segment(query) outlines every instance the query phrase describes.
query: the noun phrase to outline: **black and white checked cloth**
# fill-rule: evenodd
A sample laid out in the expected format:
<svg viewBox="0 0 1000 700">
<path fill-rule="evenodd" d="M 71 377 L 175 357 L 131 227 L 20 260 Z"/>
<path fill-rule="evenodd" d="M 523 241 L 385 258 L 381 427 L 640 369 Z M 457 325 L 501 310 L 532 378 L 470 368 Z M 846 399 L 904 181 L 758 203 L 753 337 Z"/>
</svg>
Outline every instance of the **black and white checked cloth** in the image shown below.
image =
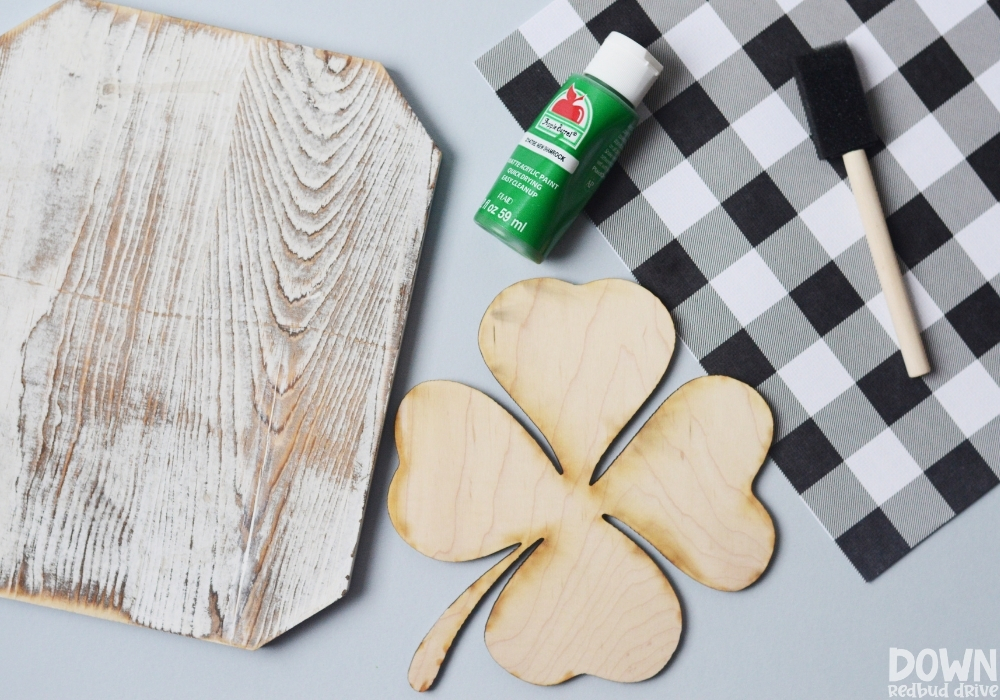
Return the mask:
<svg viewBox="0 0 1000 700">
<path fill-rule="evenodd" d="M 774 409 L 777 425 L 772 457 L 865 580 L 873 580 L 935 530 L 996 485 L 1000 474 L 1000 16 L 999 0 L 555 0 L 476 62 L 479 69 L 518 122 L 526 128 L 569 74 L 583 68 L 609 33 L 618 30 L 646 46 L 665 66 L 664 74 L 644 101 L 640 126 L 587 212 L 637 278 L 670 307 L 682 338 L 709 372 L 734 376 L 758 388 Z M 855 52 L 882 145 L 869 156 L 935 372 L 922 379 L 908 380 L 842 164 L 818 161 L 792 75 L 790 59 L 805 50 L 845 38 Z"/>
</svg>

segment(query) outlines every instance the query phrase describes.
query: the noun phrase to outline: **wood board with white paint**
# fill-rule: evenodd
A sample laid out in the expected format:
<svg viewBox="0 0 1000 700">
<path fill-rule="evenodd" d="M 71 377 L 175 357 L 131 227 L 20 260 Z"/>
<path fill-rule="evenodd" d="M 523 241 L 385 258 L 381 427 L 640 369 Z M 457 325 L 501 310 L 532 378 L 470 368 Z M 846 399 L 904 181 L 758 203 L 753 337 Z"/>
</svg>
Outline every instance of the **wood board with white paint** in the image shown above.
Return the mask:
<svg viewBox="0 0 1000 700">
<path fill-rule="evenodd" d="M 67 0 L 0 38 L 0 375 L 0 595 L 254 649 L 338 599 L 346 591 L 441 155 L 381 64 L 87 0 Z"/>
</svg>

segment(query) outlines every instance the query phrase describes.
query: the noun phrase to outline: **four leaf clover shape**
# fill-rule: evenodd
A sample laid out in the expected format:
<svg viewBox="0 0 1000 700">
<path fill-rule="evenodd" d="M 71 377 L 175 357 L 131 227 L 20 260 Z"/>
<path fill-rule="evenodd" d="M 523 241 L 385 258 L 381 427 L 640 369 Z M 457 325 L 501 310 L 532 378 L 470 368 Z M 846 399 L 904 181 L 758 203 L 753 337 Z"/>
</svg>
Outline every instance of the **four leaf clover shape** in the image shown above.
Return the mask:
<svg viewBox="0 0 1000 700">
<path fill-rule="evenodd" d="M 775 536 L 771 518 L 752 492 L 752 483 L 765 458 L 774 431 L 770 409 L 754 389 L 734 379 L 715 375 L 696 379 L 680 387 L 655 412 L 602 475 L 594 474 L 600 458 L 663 378 L 675 347 L 674 322 L 661 302 L 642 287 L 622 280 L 604 280 L 578 286 L 552 279 L 534 279 L 507 288 L 490 305 L 479 329 L 480 350 L 493 375 L 545 437 L 559 463 L 556 467 L 539 444 L 515 418 L 486 394 L 453 381 L 431 381 L 416 386 L 402 401 L 395 425 L 400 464 L 389 488 L 389 513 L 397 532 L 417 551 L 441 561 L 468 561 L 514 548 L 455 601 L 423 640 L 410 666 L 409 681 L 417 691 L 431 687 L 458 631 L 486 592 L 520 560 L 494 605 L 486 624 L 486 644 L 493 658 L 513 675 L 535 684 L 553 685 L 583 673 L 623 682 L 646 680 L 664 668 L 678 644 L 682 625 L 680 604 L 667 578 L 655 562 L 608 518 L 624 523 L 688 576 L 717 590 L 738 591 L 758 579 L 771 559 Z"/>
</svg>

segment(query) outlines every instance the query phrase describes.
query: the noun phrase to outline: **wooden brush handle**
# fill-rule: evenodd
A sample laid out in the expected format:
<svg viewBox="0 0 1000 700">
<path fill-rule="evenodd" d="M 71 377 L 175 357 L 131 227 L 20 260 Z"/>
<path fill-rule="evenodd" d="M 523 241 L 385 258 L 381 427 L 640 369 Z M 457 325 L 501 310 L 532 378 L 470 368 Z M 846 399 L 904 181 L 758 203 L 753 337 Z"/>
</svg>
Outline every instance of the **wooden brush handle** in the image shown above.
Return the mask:
<svg viewBox="0 0 1000 700">
<path fill-rule="evenodd" d="M 907 371 L 910 377 L 920 377 L 930 372 L 930 367 L 913 309 L 908 296 L 889 234 L 865 150 L 860 149 L 846 153 L 843 157 L 851 187 L 854 193 L 873 258 L 878 278 L 886 299 L 888 307 Z"/>
</svg>

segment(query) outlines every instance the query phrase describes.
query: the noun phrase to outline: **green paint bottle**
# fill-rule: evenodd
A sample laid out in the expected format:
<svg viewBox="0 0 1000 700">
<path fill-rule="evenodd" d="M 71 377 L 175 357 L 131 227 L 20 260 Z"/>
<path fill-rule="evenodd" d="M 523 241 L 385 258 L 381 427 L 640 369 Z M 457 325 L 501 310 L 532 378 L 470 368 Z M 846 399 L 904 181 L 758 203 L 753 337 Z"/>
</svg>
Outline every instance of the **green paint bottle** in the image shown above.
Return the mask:
<svg viewBox="0 0 1000 700">
<path fill-rule="evenodd" d="M 572 74 L 525 134 L 474 218 L 477 224 L 529 259 L 539 263 L 546 257 L 601 184 L 637 123 L 636 108 L 662 70 L 662 65 L 639 44 L 614 31 L 607 38 L 583 74 Z"/>
</svg>

